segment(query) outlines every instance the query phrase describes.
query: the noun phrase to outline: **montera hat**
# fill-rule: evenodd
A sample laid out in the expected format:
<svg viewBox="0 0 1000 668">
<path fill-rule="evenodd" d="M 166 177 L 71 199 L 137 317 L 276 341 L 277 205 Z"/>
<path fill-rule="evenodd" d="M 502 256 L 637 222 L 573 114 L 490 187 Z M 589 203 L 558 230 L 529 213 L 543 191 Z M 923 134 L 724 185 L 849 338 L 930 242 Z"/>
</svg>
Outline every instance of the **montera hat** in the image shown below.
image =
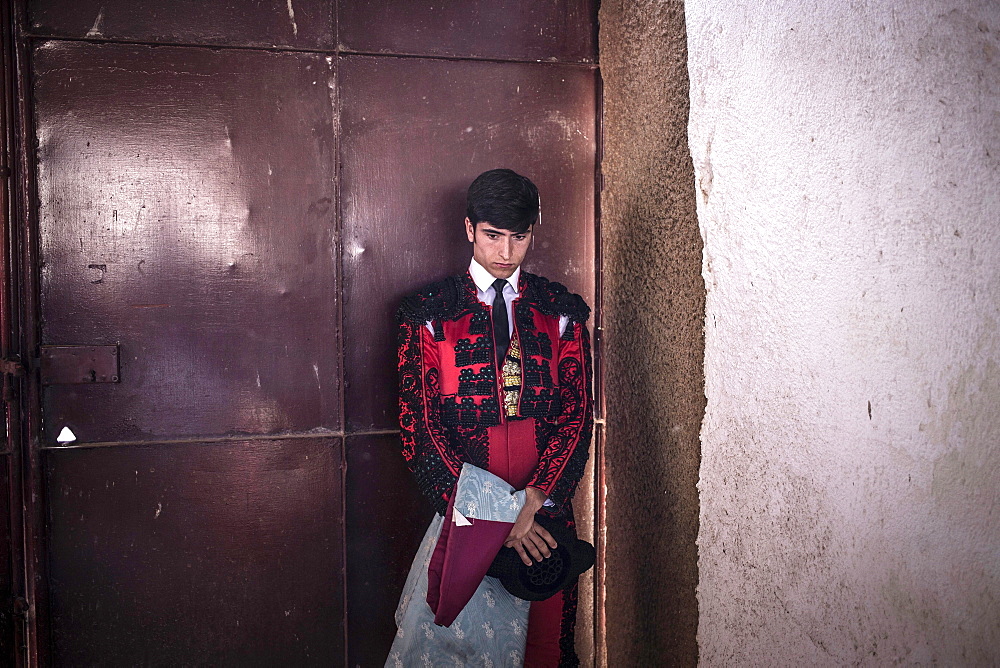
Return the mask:
<svg viewBox="0 0 1000 668">
<path fill-rule="evenodd" d="M 534 560 L 531 566 L 526 566 L 514 548 L 501 547 L 487 574 L 500 580 L 507 591 L 516 597 L 531 601 L 545 600 L 571 585 L 579 575 L 594 566 L 596 555 L 593 545 L 576 537 L 573 529 L 567 527 L 558 520 L 537 513 L 534 520 L 548 531 L 557 542 L 557 547 L 551 550 L 551 556 L 540 561 Z"/>
</svg>

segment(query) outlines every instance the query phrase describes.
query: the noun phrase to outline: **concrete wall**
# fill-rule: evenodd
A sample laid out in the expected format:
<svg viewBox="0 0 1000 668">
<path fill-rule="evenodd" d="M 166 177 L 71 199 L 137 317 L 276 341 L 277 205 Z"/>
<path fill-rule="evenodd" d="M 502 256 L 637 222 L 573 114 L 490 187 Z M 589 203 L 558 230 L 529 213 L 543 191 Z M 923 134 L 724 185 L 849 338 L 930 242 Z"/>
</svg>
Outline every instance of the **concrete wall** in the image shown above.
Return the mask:
<svg viewBox="0 0 1000 668">
<path fill-rule="evenodd" d="M 698 645 L 705 665 L 885 664 L 890 662 L 983 665 L 1000 663 L 1000 482 L 1000 169 L 1000 3 L 956 0 L 732 3 L 721 0 L 690 0 L 685 4 L 691 84 L 690 140 L 695 169 L 707 291 L 705 373 L 708 404 L 701 436 Z"/>
<path fill-rule="evenodd" d="M 696 660 L 697 603 L 696 599 L 699 432 L 705 404 L 703 376 L 705 288 L 701 273 L 702 246 L 696 219 L 693 169 L 687 142 L 688 87 L 683 1 L 604 0 L 600 12 L 601 69 L 604 80 L 604 190 L 602 196 L 603 353 L 607 425 L 605 450 L 607 487 L 606 658 L 609 666 L 692 665 Z"/>
</svg>

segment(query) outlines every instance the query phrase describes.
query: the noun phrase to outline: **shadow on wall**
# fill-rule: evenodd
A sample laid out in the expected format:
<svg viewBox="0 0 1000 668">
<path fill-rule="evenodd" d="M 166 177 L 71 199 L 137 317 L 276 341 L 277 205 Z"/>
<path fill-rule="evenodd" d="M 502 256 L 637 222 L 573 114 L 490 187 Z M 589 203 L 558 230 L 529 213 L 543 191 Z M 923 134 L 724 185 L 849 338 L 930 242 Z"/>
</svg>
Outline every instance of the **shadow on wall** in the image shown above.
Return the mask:
<svg viewBox="0 0 1000 668">
<path fill-rule="evenodd" d="M 701 275 L 703 245 L 697 221 L 693 166 L 687 142 L 688 82 L 684 5 L 678 2 L 601 3 L 601 63 L 604 86 L 605 189 L 602 195 L 603 350 L 606 412 L 607 545 L 606 604 L 607 665 L 693 665 L 697 664 L 697 554 L 700 430 L 705 408 L 703 357 L 704 351 L 705 285 Z"/>
</svg>

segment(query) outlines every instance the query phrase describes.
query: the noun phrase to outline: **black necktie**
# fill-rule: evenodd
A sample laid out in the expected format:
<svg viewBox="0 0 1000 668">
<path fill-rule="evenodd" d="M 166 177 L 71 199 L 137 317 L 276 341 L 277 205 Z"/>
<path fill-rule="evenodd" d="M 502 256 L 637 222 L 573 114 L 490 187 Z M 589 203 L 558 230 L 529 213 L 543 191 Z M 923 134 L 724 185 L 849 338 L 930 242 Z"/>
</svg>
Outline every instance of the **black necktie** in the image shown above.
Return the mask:
<svg viewBox="0 0 1000 668">
<path fill-rule="evenodd" d="M 507 310 L 503 290 L 508 282 L 504 279 L 496 279 L 493 284 L 495 292 L 492 308 L 492 317 L 498 367 L 502 368 L 510 339 Z"/>
</svg>

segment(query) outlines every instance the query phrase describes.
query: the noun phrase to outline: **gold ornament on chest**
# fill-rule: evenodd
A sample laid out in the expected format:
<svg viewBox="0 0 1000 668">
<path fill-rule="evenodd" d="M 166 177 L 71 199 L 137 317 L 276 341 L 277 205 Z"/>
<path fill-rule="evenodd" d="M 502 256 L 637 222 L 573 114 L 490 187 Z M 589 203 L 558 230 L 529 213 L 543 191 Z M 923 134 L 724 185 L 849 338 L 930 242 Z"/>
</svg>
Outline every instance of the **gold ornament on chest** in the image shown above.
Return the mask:
<svg viewBox="0 0 1000 668">
<path fill-rule="evenodd" d="M 522 383 L 521 368 L 521 353 L 517 335 L 511 339 L 502 370 L 502 379 L 504 394 L 504 408 L 507 416 L 516 416 L 518 411 L 518 402 Z"/>
</svg>

